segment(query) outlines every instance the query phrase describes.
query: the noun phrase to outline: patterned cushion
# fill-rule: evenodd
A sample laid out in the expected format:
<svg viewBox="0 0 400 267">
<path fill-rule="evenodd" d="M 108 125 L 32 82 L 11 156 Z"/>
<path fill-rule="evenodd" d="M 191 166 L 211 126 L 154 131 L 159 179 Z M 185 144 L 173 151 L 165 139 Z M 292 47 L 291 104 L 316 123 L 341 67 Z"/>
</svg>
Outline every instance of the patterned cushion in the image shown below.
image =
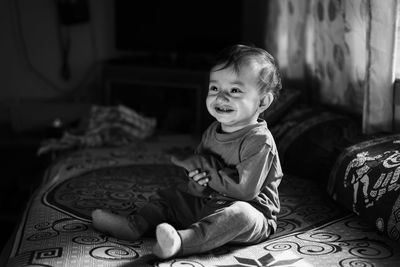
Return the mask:
<svg viewBox="0 0 400 267">
<path fill-rule="evenodd" d="M 288 114 L 275 126 L 270 129 L 276 140 L 284 173 L 287 173 L 300 176 L 306 179 L 311 179 L 326 183 L 331 169 L 337 157 L 343 149 L 353 143 L 360 135 L 360 127 L 353 118 L 320 108 L 301 107 L 293 110 Z"/>
<path fill-rule="evenodd" d="M 273 104 L 260 116 L 263 118 L 267 121 L 269 126 L 273 126 L 274 125 L 290 110 L 293 105 L 299 101 L 301 95 L 301 91 L 291 88 L 287 88 L 289 89 L 282 90 L 282 92 L 277 101 L 273 102 Z"/>
<path fill-rule="evenodd" d="M 330 175 L 328 187 L 328 191 L 332 198 L 362 217 L 368 222 L 375 225 L 379 231 L 385 233 L 391 238 L 395 240 L 400 240 L 400 183 L 399 179 L 400 173 L 400 134 L 376 138 L 356 144 L 345 149 L 343 153 L 339 156 Z"/>
</svg>

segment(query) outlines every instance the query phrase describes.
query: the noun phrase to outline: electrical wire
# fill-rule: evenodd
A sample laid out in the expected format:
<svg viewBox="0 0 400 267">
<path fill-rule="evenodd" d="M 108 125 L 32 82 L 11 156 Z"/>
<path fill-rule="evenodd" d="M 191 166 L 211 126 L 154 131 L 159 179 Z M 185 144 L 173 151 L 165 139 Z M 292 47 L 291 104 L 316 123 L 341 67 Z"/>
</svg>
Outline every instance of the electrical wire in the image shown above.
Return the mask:
<svg viewBox="0 0 400 267">
<path fill-rule="evenodd" d="M 96 73 L 98 65 L 96 61 L 97 57 L 96 46 L 94 38 L 92 22 L 91 23 L 90 31 L 91 29 L 91 44 L 93 53 L 92 58 L 94 63 L 90 66 L 81 80 L 74 88 L 62 88 L 52 81 L 41 72 L 35 68 L 31 61 L 27 47 L 26 42 L 23 31 L 22 18 L 20 7 L 19 0 L 10 0 L 10 8 L 14 7 L 14 10 L 11 10 L 11 14 L 15 14 L 15 19 L 17 26 L 17 33 L 20 39 L 21 50 L 26 63 L 30 71 L 36 75 L 40 80 L 50 88 L 59 93 L 70 95 L 72 95 L 82 88 L 82 87 L 87 85 L 87 83 L 90 79 L 94 72 Z"/>
</svg>

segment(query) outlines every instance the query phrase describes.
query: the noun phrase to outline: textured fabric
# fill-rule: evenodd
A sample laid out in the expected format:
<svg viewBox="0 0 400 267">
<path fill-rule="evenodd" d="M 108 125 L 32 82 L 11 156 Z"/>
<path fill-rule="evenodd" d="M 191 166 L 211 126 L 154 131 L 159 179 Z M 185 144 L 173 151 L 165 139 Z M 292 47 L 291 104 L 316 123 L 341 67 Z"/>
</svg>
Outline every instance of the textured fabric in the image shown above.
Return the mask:
<svg viewBox="0 0 400 267">
<path fill-rule="evenodd" d="M 400 135 L 392 135 L 384 137 L 368 140 L 346 148 L 339 157 L 331 173 L 328 190 L 331 196 L 337 201 L 360 216 L 381 232 L 386 234 L 391 238 L 400 242 L 400 224 L 398 216 L 400 209 Z"/>
<path fill-rule="evenodd" d="M 161 223 L 166 222 L 174 226 L 177 230 L 182 239 L 182 252 L 179 256 L 206 252 L 221 246 L 229 242 L 253 244 L 266 240 L 271 231 L 268 221 L 263 214 L 246 202 L 238 201 L 226 201 L 213 198 L 200 198 L 181 191 L 170 188 L 157 193 L 158 196 L 139 210 L 137 214 L 141 216 L 147 221 L 150 226 L 150 233 L 153 233 L 156 226 Z"/>
<path fill-rule="evenodd" d="M 283 116 L 287 113 L 300 101 L 301 95 L 301 91 L 297 89 L 285 87 L 280 94 L 278 100 L 273 102 L 271 106 L 259 116 L 266 121 L 269 127 L 273 127 L 275 125 L 279 123 Z"/>
<path fill-rule="evenodd" d="M 369 23 L 370 27 L 369 32 L 369 51 L 370 57 L 367 72 L 367 78 L 368 85 L 365 92 L 364 111 L 364 125 L 366 133 L 371 133 L 383 131 L 389 131 L 393 130 L 393 93 L 395 76 L 396 68 L 400 66 L 396 60 L 396 54 L 400 53 L 399 29 L 395 29 L 400 22 L 400 4 L 398 0 L 388 0 L 384 1 L 374 0 L 370 0 L 369 7 Z"/>
<path fill-rule="evenodd" d="M 394 74 L 395 58 L 396 22 L 399 18 L 400 14 L 397 10 L 398 1 L 394 0 L 353 0 L 349 1 L 329 0 L 325 1 L 317 0 L 275 0 L 270 2 L 269 9 L 266 46 L 279 63 L 284 77 L 296 80 L 307 79 L 307 84 L 312 84 L 312 89 L 319 100 L 326 103 L 347 108 L 359 114 L 363 114 L 363 132 L 368 133 L 392 130 L 393 107 L 392 102 Z"/>
<path fill-rule="evenodd" d="M 252 125 L 232 133 L 221 133 L 219 122 L 214 122 L 203 134 L 202 140 L 197 149 L 197 156 L 194 161 L 202 163 L 204 170 L 209 171 L 211 178 L 208 185 L 217 192 L 216 197 L 247 201 L 264 214 L 275 228 L 276 222 L 276 216 L 279 211 L 279 204 L 278 187 L 282 177 L 282 171 L 279 157 L 274 139 L 269 130 L 265 121 L 261 119 L 256 125 Z M 215 166 L 219 165 L 218 168 L 207 168 L 208 163 Z"/>
<path fill-rule="evenodd" d="M 228 243 L 232 243 L 246 245 L 256 244 L 266 240 L 270 236 L 271 228 L 264 215 L 253 207 L 248 203 L 242 201 L 228 202 L 213 199 L 205 203 L 205 210 L 207 215 L 197 222 L 193 224 L 187 229 L 178 231 L 182 241 L 182 255 L 186 255 L 203 253 L 222 246 Z"/>
<path fill-rule="evenodd" d="M 400 266 L 400 247 L 398 243 L 377 232 L 357 216 L 350 214 L 329 199 L 322 188 L 312 181 L 285 175 L 280 186 L 281 210 L 279 214 L 277 231 L 266 241 L 251 246 L 225 245 L 207 253 L 159 261 L 150 253 L 155 240 L 147 237 L 134 242 L 119 240 L 95 231 L 91 225 L 90 214 L 93 209 L 98 208 L 110 209 L 121 215 L 129 214 L 141 207 L 155 196 L 155 192 L 179 182 L 182 178 L 182 170 L 168 163 L 170 154 L 185 153 L 192 150 L 197 142 L 192 142 L 193 147 L 186 146 L 188 139 L 182 136 L 175 138 L 160 138 L 139 147 L 104 149 L 88 149 L 71 154 L 49 167 L 44 183 L 40 186 L 31 200 L 18 226 L 17 233 L 12 241 L 12 250 L 9 257 L 8 266 L 188 266 L 393 266 Z"/>
<path fill-rule="evenodd" d="M 280 123 L 271 129 L 276 141 L 283 168 L 286 173 L 300 176 L 306 179 L 314 180 L 322 184 L 326 184 L 331 169 L 336 159 L 344 148 L 357 142 L 362 138 L 361 133 L 361 125 L 354 118 L 321 108 L 298 107 L 292 110 L 282 119 Z"/>
<path fill-rule="evenodd" d="M 64 132 L 62 137 L 58 139 L 49 139 L 43 141 L 38 151 L 38 155 L 53 152 L 67 151 L 79 148 L 91 147 L 114 146 L 128 145 L 137 142 L 142 139 L 147 138 L 152 135 L 156 126 L 156 119 L 152 118 L 148 118 L 123 105 L 106 107 L 93 105 L 90 110 L 87 121 L 83 121 L 80 123 L 85 124 L 84 129 L 77 129 Z"/>
</svg>

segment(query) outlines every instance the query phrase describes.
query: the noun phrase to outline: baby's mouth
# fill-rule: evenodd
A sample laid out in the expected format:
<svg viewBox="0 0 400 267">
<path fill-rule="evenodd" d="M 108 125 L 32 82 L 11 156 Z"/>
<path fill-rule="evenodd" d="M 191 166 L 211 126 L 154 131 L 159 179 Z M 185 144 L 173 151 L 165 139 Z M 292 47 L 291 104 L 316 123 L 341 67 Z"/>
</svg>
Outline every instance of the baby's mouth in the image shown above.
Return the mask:
<svg viewBox="0 0 400 267">
<path fill-rule="evenodd" d="M 215 109 L 217 113 L 229 113 L 235 111 L 229 107 L 226 107 L 216 106 Z"/>
</svg>

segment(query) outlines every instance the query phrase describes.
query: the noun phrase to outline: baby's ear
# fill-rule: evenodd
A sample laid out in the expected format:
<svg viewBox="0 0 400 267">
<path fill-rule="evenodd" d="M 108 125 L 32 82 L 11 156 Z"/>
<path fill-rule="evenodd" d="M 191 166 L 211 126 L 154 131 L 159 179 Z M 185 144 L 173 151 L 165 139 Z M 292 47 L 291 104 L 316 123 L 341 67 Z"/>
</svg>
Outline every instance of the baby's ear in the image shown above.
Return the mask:
<svg viewBox="0 0 400 267">
<path fill-rule="evenodd" d="M 261 113 L 267 109 L 272 103 L 274 99 L 274 97 L 272 93 L 270 92 L 267 93 L 262 95 L 261 100 L 260 98 L 259 112 Z"/>
</svg>

